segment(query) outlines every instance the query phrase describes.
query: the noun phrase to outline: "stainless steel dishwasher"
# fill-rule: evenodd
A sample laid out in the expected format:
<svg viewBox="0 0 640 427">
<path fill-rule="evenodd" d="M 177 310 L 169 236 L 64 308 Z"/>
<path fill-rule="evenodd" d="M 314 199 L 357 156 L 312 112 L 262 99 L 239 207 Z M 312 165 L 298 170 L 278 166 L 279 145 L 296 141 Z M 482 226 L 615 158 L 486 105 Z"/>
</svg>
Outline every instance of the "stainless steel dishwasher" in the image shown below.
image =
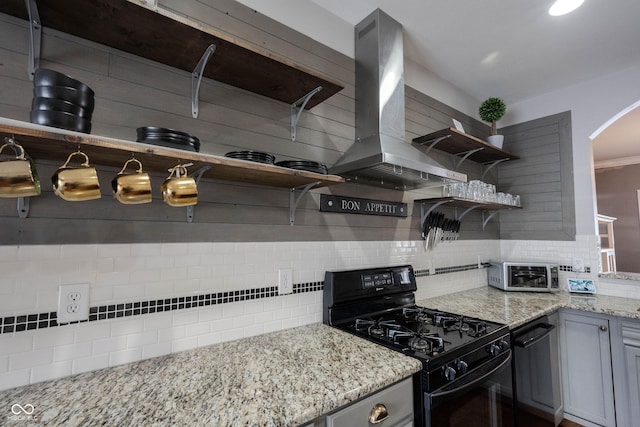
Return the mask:
<svg viewBox="0 0 640 427">
<path fill-rule="evenodd" d="M 513 351 L 512 371 L 516 426 L 556 426 L 562 421 L 563 413 L 562 393 L 557 331 L 558 321 L 557 312 L 539 318 L 511 331 Z"/>
</svg>

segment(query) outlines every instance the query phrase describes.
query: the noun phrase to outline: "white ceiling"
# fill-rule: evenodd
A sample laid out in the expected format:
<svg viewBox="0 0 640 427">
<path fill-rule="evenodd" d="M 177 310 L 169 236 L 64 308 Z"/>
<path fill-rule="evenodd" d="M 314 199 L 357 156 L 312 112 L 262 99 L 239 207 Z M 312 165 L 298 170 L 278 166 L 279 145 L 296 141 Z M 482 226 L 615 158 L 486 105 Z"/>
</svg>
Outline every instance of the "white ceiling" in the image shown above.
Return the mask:
<svg viewBox="0 0 640 427">
<path fill-rule="evenodd" d="M 640 0 L 586 0 L 582 6 L 572 13 L 561 17 L 552 17 L 546 12 L 554 0 L 299 0 L 316 4 L 353 25 L 379 7 L 403 25 L 405 33 L 405 55 L 480 101 L 491 96 L 501 97 L 509 105 L 532 97 L 640 64 Z M 593 140 L 595 161 L 616 158 L 612 156 L 640 156 L 640 108 L 637 108 Z"/>
</svg>

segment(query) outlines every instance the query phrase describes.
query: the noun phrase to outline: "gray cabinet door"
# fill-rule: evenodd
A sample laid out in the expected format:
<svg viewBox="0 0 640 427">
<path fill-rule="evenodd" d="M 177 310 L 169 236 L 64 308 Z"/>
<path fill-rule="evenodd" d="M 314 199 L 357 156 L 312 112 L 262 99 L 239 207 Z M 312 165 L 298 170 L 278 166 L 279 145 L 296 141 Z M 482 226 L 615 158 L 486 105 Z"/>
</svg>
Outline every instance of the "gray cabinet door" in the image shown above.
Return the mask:
<svg viewBox="0 0 640 427">
<path fill-rule="evenodd" d="M 625 345 L 625 352 L 628 387 L 628 392 L 627 401 L 631 417 L 629 418 L 632 420 L 640 420 L 640 347 Z"/>
<path fill-rule="evenodd" d="M 606 426 L 616 426 L 609 329 L 609 320 L 604 316 L 578 314 L 574 311 L 564 311 L 560 311 L 560 342 L 563 383 L 563 396 L 565 413 L 597 425 Z"/>
</svg>

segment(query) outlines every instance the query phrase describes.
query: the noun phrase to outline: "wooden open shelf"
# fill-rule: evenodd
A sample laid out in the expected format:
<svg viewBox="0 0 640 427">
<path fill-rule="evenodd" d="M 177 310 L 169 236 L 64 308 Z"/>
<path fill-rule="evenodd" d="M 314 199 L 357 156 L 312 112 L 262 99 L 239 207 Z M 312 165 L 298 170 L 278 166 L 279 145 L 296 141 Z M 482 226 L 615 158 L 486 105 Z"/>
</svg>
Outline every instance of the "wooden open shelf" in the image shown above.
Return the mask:
<svg viewBox="0 0 640 427">
<path fill-rule="evenodd" d="M 477 207 L 487 211 L 510 209 L 521 209 L 521 206 L 510 205 L 498 203 L 487 202 L 456 197 L 442 197 L 438 198 L 431 198 L 414 200 L 414 203 L 436 204 L 441 202 L 443 207 L 457 207 L 462 208 Z"/>
<path fill-rule="evenodd" d="M 47 27 L 183 70 L 193 72 L 208 46 L 212 44 L 216 45 L 216 50 L 202 76 L 280 101 L 292 104 L 319 86 L 324 88 L 309 100 L 305 108 L 310 109 L 344 88 L 340 83 L 265 50 L 261 50 L 251 45 L 169 11 L 159 8 L 153 9 L 139 1 L 116 0 L 36 0 L 42 27 Z M 1 0 L 0 12 L 28 20 L 28 15 L 24 0 Z"/>
<path fill-rule="evenodd" d="M 478 163 L 490 163 L 499 161 L 520 159 L 516 155 L 506 152 L 474 136 L 461 132 L 454 128 L 447 128 L 433 133 L 412 139 L 414 145 L 428 146 L 436 142 L 433 148 L 452 154 L 462 156 L 472 150 L 481 149 L 467 157 L 468 159 Z"/>
<path fill-rule="evenodd" d="M 142 162 L 145 170 L 166 173 L 168 169 L 179 163 L 193 162 L 193 166 L 188 168 L 190 173 L 206 166 L 212 167 L 202 175 L 206 178 L 292 189 L 313 184 L 310 188 L 318 188 L 345 182 L 343 177 L 332 175 L 326 175 L 265 164 L 188 151 L 75 132 L 4 118 L 0 118 L 0 142 L 4 141 L 4 136 L 13 136 L 24 148 L 31 158 L 57 160 L 63 163 L 70 153 L 79 149 L 89 156 L 90 163 L 116 167 L 120 167 L 133 155 Z"/>
</svg>

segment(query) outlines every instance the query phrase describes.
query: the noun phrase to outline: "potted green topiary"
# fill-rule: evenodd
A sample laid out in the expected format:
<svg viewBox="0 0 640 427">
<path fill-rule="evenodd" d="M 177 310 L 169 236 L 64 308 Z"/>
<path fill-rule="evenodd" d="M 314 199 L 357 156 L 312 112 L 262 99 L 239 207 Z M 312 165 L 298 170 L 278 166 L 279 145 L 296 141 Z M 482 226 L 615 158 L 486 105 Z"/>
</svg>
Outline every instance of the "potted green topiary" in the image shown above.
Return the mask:
<svg viewBox="0 0 640 427">
<path fill-rule="evenodd" d="M 491 123 L 491 135 L 487 139 L 488 142 L 498 148 L 502 148 L 504 136 L 497 134 L 496 122 L 503 117 L 506 111 L 506 105 L 502 99 L 495 97 L 491 97 L 482 102 L 479 108 L 479 116 L 483 121 Z"/>
</svg>

